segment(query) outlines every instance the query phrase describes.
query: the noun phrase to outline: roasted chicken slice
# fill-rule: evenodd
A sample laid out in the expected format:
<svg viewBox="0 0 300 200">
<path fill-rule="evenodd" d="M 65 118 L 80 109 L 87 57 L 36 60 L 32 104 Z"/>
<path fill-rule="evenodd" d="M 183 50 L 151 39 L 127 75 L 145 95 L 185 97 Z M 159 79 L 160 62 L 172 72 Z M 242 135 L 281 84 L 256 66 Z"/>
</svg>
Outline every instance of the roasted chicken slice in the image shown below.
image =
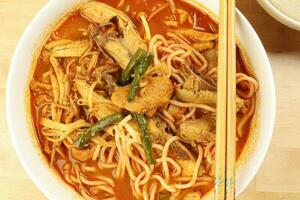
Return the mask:
<svg viewBox="0 0 300 200">
<path fill-rule="evenodd" d="M 121 87 L 119 88 L 113 93 L 111 98 L 113 103 L 117 106 L 125 109 L 132 112 L 136 112 L 142 114 L 147 114 L 151 116 L 155 113 L 156 110 L 162 107 L 167 103 L 168 103 L 173 93 L 173 85 L 170 79 L 166 77 L 154 77 L 149 79 L 147 84 L 146 82 L 146 86 L 141 88 L 138 95 L 135 98 L 134 102 L 129 103 L 127 98 L 129 90 L 129 86 Z"/>
<path fill-rule="evenodd" d="M 193 119 L 182 122 L 179 127 L 179 132 L 178 134 L 184 141 L 189 142 L 207 142 L 214 141 L 215 139 L 215 121 L 212 119 L 204 118 L 200 118 L 202 119 Z"/>
</svg>

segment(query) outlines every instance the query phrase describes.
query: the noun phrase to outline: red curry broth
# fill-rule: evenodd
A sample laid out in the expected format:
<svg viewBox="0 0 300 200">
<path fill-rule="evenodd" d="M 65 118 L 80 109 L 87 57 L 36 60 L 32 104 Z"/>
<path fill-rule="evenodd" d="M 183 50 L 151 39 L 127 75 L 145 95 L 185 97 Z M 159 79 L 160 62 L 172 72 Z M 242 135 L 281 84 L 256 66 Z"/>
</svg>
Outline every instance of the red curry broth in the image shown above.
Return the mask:
<svg viewBox="0 0 300 200">
<path fill-rule="evenodd" d="M 79 12 L 74 12 L 51 34 L 49 41 L 56 39 L 67 39 L 76 40 L 86 38 L 88 37 L 82 35 L 82 30 L 87 28 L 90 22 L 80 16 Z M 143 27 L 137 19 L 137 13 L 143 12 L 148 15 L 158 8 L 168 3 L 166 0 L 126 0 L 125 5 L 121 8 L 131 19 L 136 26 L 137 30 L 143 35 Z M 178 28 L 192 28 L 195 26 L 208 32 L 215 32 L 217 28 L 216 24 L 209 16 L 193 6 L 180 2 L 176 2 L 177 8 L 183 9 L 192 14 L 193 17 L 196 22 L 193 26 L 188 23 L 179 26 Z M 172 14 L 170 8 L 167 7 L 152 19 L 149 23 L 152 35 L 157 34 L 167 35 L 165 34 L 168 32 L 176 29 L 171 29 L 164 24 L 164 19 L 176 19 L 178 16 Z M 129 177 L 121 180 L 115 180 L 117 198 L 124 200 L 129 200 L 134 199 L 131 190 L 129 179 Z M 40 114 L 41 112 L 40 108 L 33 104 L 35 96 L 32 95 L 31 110 L 38 138 L 42 150 L 44 146 L 44 139 L 40 131 L 40 127 L 39 122 L 41 118 Z M 38 59 L 35 70 L 34 79 L 38 80 L 42 73 L 46 72 L 50 67 L 49 60 L 45 59 L 41 54 Z M 78 162 L 73 159 L 72 156 L 65 151 L 66 159 L 58 158 L 55 161 L 54 166 L 61 176 L 63 177 L 63 171 L 62 167 L 65 163 L 72 162 Z M 250 122 L 246 126 L 247 128 L 242 139 L 237 142 L 237 155 L 240 155 L 249 135 L 250 127 Z M 101 175 L 113 178 L 110 170 L 99 170 L 93 173 L 87 173 L 87 176 L 92 180 L 94 176 Z M 241 57 L 239 49 L 237 51 L 237 70 L 246 73 L 248 73 Z M 98 2 L 103 2 L 114 7 L 116 7 L 119 2 L 110 0 L 103 0 Z M 211 189 L 213 185 L 201 188 L 201 192 L 205 193 Z M 93 166 L 97 166 L 97 162 L 89 161 L 88 164 Z M 48 160 L 50 160 L 49 154 L 45 154 Z M 101 194 L 97 197 L 103 198 Z"/>
</svg>

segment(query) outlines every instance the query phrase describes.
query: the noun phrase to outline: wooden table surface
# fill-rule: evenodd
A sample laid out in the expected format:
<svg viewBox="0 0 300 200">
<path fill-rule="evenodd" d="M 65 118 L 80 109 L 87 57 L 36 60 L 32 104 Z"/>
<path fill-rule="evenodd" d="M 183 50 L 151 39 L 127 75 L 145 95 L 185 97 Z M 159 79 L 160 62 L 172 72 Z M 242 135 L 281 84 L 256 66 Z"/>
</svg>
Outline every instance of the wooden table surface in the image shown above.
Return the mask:
<svg viewBox="0 0 300 200">
<path fill-rule="evenodd" d="M 300 86 L 300 32 L 295 31 L 285 27 L 266 14 L 254 0 L 237 0 L 238 6 L 250 21 L 265 45 L 272 64 L 276 83 L 277 101 L 277 117 L 273 140 L 267 156 L 262 166 L 254 179 L 239 199 L 244 200 L 300 200 Z M 5 87 L 7 74 L 11 58 L 17 42 L 26 26 L 35 14 L 48 0 L 0 0 L 0 111 L 0 199 L 11 200 L 42 200 L 47 198 L 39 191 L 26 174 L 20 164 L 11 143 L 7 127 L 5 116 Z"/>
</svg>

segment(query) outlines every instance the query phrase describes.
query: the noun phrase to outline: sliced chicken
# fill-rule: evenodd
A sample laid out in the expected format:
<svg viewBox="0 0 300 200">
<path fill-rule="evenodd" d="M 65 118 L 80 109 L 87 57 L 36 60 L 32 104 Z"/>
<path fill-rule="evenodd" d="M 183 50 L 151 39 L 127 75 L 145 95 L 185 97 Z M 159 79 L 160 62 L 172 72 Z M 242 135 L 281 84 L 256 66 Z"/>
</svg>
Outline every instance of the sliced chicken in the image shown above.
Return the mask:
<svg viewBox="0 0 300 200">
<path fill-rule="evenodd" d="M 179 141 L 175 141 L 170 147 L 171 151 L 169 152 L 178 160 L 190 160 L 191 162 L 195 162 L 194 158 L 191 152 Z M 149 122 L 149 133 L 150 131 L 152 141 L 156 141 L 161 144 L 164 145 L 171 136 L 172 138 L 172 135 L 164 131 L 157 127 L 155 121 L 151 120 Z"/>
<path fill-rule="evenodd" d="M 173 85 L 170 79 L 166 77 L 155 77 L 153 78 L 149 78 L 149 82 L 144 88 L 140 89 L 139 94 L 135 98 L 134 102 L 129 103 L 127 98 L 129 90 L 129 86 L 119 88 L 113 93 L 111 98 L 113 103 L 117 106 L 123 108 L 127 109 L 128 111 L 135 112 L 142 114 L 146 113 L 152 117 L 156 110 L 162 107 L 167 103 L 168 103 L 173 93 Z"/>
<path fill-rule="evenodd" d="M 215 105 L 216 103 L 217 97 L 217 93 L 213 91 L 205 90 L 201 90 L 196 92 L 192 92 L 194 91 L 184 89 L 176 88 L 175 91 L 176 95 L 181 101 L 191 103 L 197 103 L 202 104 Z"/>
<path fill-rule="evenodd" d="M 209 49 L 204 52 L 204 57 L 207 59 L 208 63 L 208 70 L 214 69 L 213 68 L 218 66 L 218 50 L 215 48 L 211 48 L 213 49 Z"/>
<path fill-rule="evenodd" d="M 57 40 L 59 41 L 54 41 L 47 44 L 46 47 L 47 48 L 51 51 L 51 56 L 58 58 L 71 57 L 80 57 L 84 55 L 89 48 L 89 41 L 87 40 L 70 41 L 68 40 Z"/>
<path fill-rule="evenodd" d="M 199 31 L 192 29 L 181 29 L 183 30 L 179 30 L 178 33 L 182 34 L 187 37 L 188 37 L 193 40 L 196 41 L 207 42 L 215 40 L 218 38 L 218 34 L 211 33 Z"/>
<path fill-rule="evenodd" d="M 215 139 L 215 121 L 211 119 L 202 118 L 200 119 L 193 119 L 182 122 L 179 127 L 179 132 L 178 134 L 184 141 L 189 142 L 205 142 L 214 141 Z"/>
<path fill-rule="evenodd" d="M 176 97 L 179 99 L 184 102 L 191 103 L 207 104 L 212 106 L 216 106 L 217 100 L 217 92 L 213 91 L 206 90 L 202 90 L 196 91 L 178 88 L 176 88 L 175 91 Z M 236 112 L 238 112 L 244 107 L 245 101 L 239 97 L 237 95 L 236 98 Z"/>
<path fill-rule="evenodd" d="M 121 108 L 118 107 L 109 102 L 106 98 L 101 95 L 96 93 L 97 92 L 93 92 L 93 111 L 97 119 L 99 120 L 112 114 L 117 113 L 121 111 Z M 75 85 L 81 96 L 84 101 L 88 102 L 90 87 L 91 86 L 84 81 L 80 80 L 76 80 L 75 83 Z"/>
<path fill-rule="evenodd" d="M 79 161 L 84 162 L 85 162 L 91 159 L 93 155 L 95 148 L 96 147 L 90 147 L 86 149 L 79 149 L 74 147 L 70 149 L 72 150 L 71 151 L 72 157 Z"/>
<path fill-rule="evenodd" d="M 139 34 L 135 29 L 135 26 L 126 14 L 107 5 L 102 3 L 96 2 L 87 2 L 82 5 L 80 9 L 81 15 L 85 17 L 89 20 L 97 24 L 90 27 L 92 37 L 98 46 L 99 48 L 103 49 L 107 53 L 124 69 L 127 65 L 135 52 L 140 48 L 147 49 L 147 46 Z"/>
</svg>

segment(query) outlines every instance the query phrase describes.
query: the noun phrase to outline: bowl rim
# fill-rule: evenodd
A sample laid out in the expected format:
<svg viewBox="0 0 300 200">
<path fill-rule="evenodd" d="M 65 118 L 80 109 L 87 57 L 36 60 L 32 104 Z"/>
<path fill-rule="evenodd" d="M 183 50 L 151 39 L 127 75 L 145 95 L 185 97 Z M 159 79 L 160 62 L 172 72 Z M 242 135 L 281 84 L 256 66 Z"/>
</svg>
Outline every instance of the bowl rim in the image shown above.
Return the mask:
<svg viewBox="0 0 300 200">
<path fill-rule="evenodd" d="M 272 3 L 268 0 L 257 0 L 257 1 L 264 9 L 270 15 L 281 23 L 293 29 L 300 31 L 300 21 L 297 20 L 285 14 Z"/>
<path fill-rule="evenodd" d="M 16 130 L 14 116 L 17 112 L 12 108 L 15 106 L 12 102 L 13 95 L 10 93 L 13 93 L 16 85 L 14 84 L 15 80 L 14 74 L 17 73 L 18 67 L 18 58 L 22 52 L 22 49 L 27 37 L 32 35 L 31 33 L 34 26 L 36 26 L 40 18 L 44 18 L 43 13 L 48 12 L 58 6 L 59 1 L 52 0 L 45 4 L 45 5 L 38 13 L 27 27 L 22 36 L 18 44 L 14 53 L 10 67 L 7 81 L 6 100 L 6 113 L 8 126 L 14 148 L 22 165 L 26 172 L 36 185 L 48 198 L 53 199 L 57 199 L 56 193 L 52 192 L 57 192 L 57 188 L 52 188 L 44 187 L 50 184 L 43 182 L 42 178 L 36 176 L 35 166 L 30 163 L 30 159 L 24 156 L 24 151 L 27 145 L 22 145 L 21 141 Z M 262 52 L 265 64 L 267 69 L 270 73 L 268 76 L 268 80 L 270 80 L 270 86 L 271 90 L 270 93 L 271 97 L 274 101 L 271 102 L 270 109 L 274 112 L 270 113 L 270 125 L 265 137 L 266 141 L 261 149 L 262 152 L 256 160 L 257 160 L 254 166 L 250 167 L 251 172 L 248 171 L 247 180 L 241 183 L 239 190 L 237 191 L 237 195 L 241 193 L 246 187 L 255 175 L 256 174 L 264 159 L 271 141 L 275 121 L 275 89 L 274 80 L 270 63 L 264 48 L 259 38 L 254 30 L 250 24 L 241 12 L 237 11 L 237 15 L 241 21 L 241 22 L 254 38 L 258 46 Z M 72 190 L 75 196 L 72 196 L 73 200 L 76 195 L 76 199 L 80 198 L 80 197 L 76 192 Z M 70 198 L 72 193 L 65 196 Z M 63 199 L 63 193 L 59 198 Z M 27 134 L 30 135 L 27 127 Z M 40 153 L 35 150 L 36 154 Z M 44 167 L 49 167 L 47 166 L 41 166 Z M 30 70 L 32 67 L 30 65 Z"/>
</svg>

